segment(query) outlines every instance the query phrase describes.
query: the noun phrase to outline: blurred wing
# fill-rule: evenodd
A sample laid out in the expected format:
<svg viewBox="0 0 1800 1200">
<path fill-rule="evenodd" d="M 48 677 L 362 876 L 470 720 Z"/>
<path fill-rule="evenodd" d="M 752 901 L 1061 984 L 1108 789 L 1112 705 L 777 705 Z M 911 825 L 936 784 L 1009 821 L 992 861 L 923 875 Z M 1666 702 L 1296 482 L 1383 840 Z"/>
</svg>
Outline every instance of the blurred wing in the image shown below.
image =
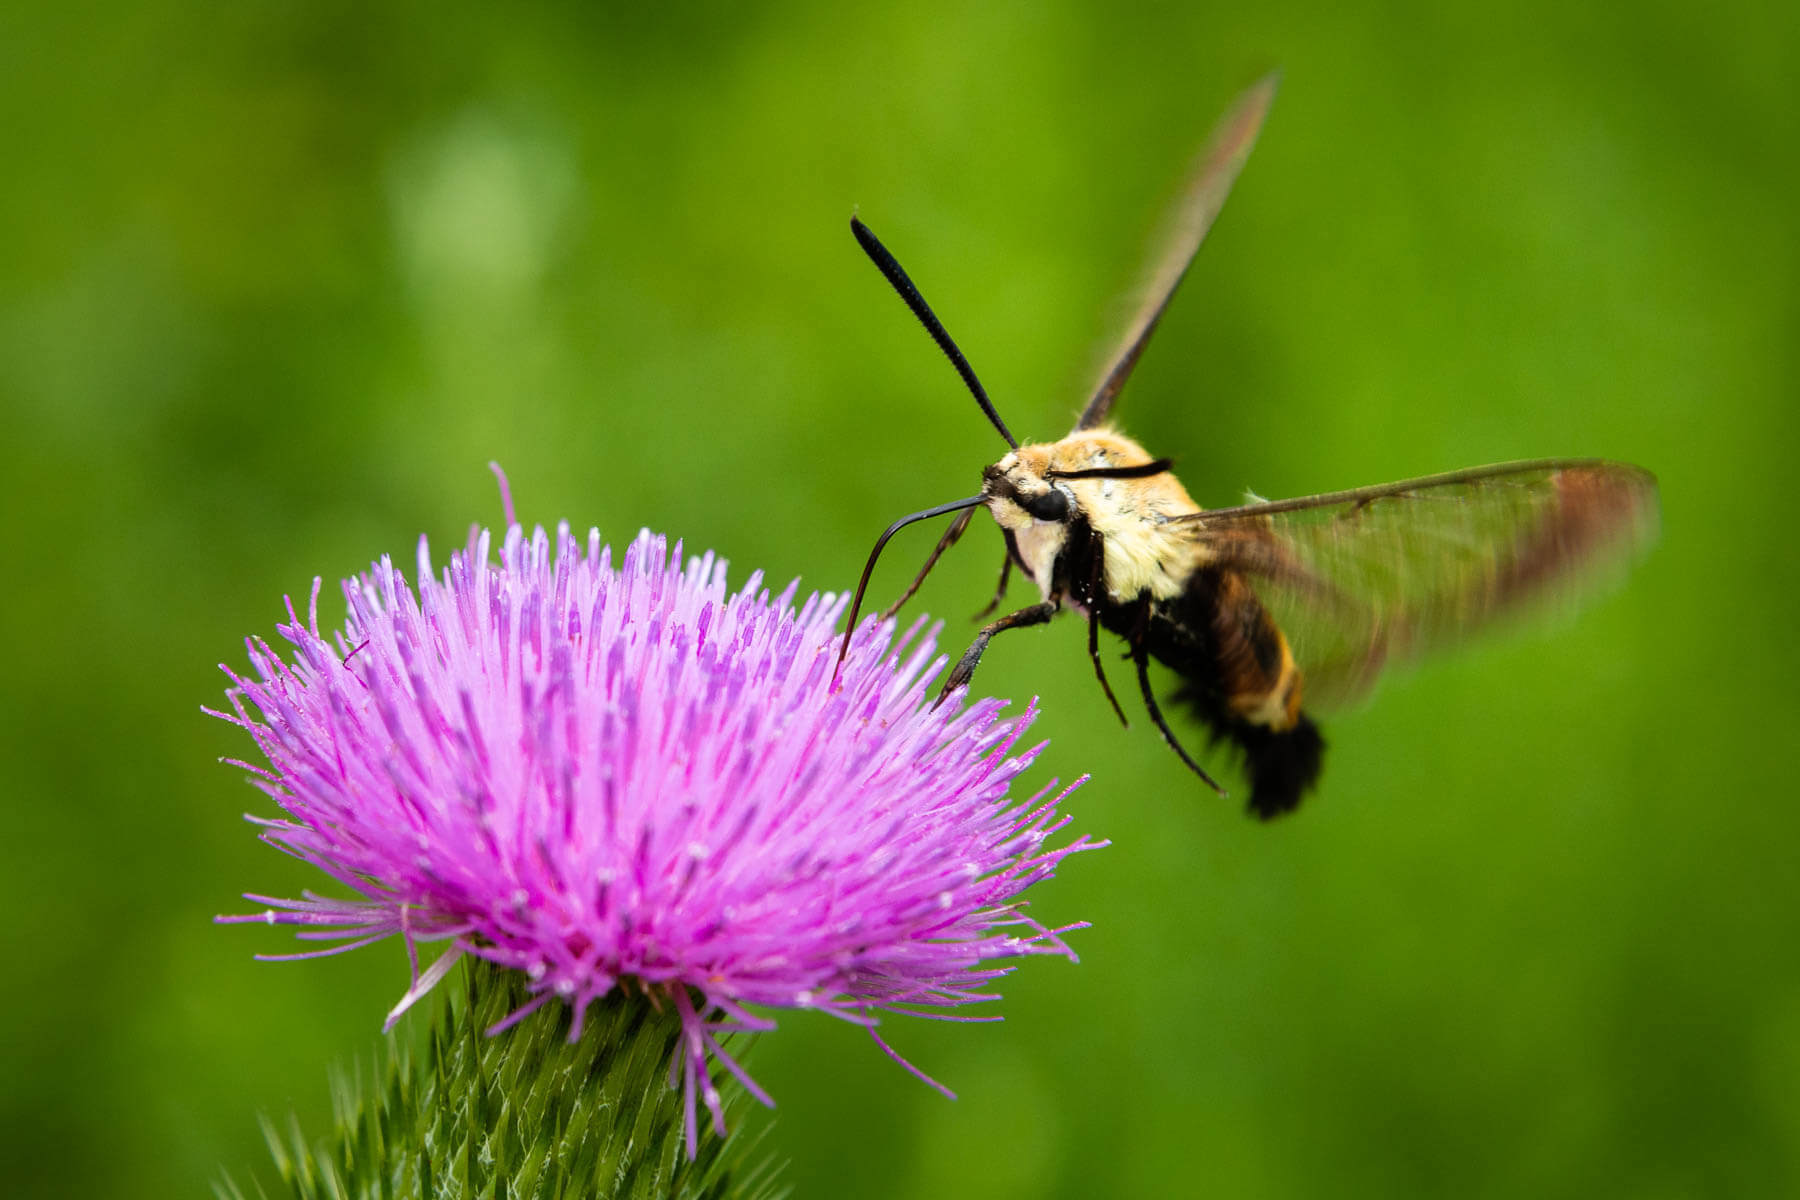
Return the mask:
<svg viewBox="0 0 1800 1200">
<path fill-rule="evenodd" d="M 1182 518 L 1217 565 L 1243 571 L 1288 639 L 1302 674 L 1306 707 L 1325 708 L 1355 699 L 1367 690 L 1383 667 L 1444 647 L 1513 612 L 1571 601 L 1605 575 L 1617 572 L 1654 538 L 1658 509 L 1656 480 L 1641 468 L 1599 460 L 1542 460 L 1497 465 L 1337 493 L 1199 512 Z"/>
<path fill-rule="evenodd" d="M 1272 101 L 1279 77 L 1271 73 L 1242 94 L 1211 134 L 1163 238 L 1161 252 L 1153 260 L 1153 271 L 1145 286 L 1145 298 L 1094 393 L 1077 421 L 1076 429 L 1092 429 L 1106 420 L 1117 394 L 1121 391 L 1200 245 L 1218 215 L 1252 147 Z"/>
</svg>

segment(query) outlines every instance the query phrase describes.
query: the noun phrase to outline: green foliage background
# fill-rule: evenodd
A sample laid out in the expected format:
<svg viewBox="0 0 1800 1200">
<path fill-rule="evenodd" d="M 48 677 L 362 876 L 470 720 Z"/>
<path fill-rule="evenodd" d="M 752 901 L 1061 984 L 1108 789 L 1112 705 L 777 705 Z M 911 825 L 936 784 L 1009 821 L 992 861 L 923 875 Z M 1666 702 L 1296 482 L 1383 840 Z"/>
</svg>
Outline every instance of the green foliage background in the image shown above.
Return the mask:
<svg viewBox="0 0 1800 1200">
<path fill-rule="evenodd" d="M 1049 770 L 1094 775 L 1070 807 L 1112 849 L 1073 860 L 1036 906 L 1047 920 L 1089 919 L 1080 966 L 1032 961 L 1008 985 L 1002 1026 L 889 1025 L 899 1050 L 962 1092 L 946 1103 L 837 1021 L 795 1015 L 753 1057 L 781 1105 L 771 1137 L 801 1195 L 1532 1195 L 1778 1195 L 1800 1189 L 1800 998 L 1794 492 L 1800 42 L 1791 5 L 1344 4 L 765 6 L 174 4 L 14 5 L 0 20 L 0 486 L 10 579 L 1 593 L 0 868 L 7 932 L 0 1145 L 7 1195 L 199 1195 L 221 1168 L 269 1177 L 258 1111 L 328 1127 L 327 1063 L 369 1054 L 406 969 L 397 944 L 318 964 L 257 966 L 250 953 L 288 948 L 271 930 L 211 927 L 242 889 L 290 893 L 311 882 L 238 819 L 269 807 L 216 759 L 248 745 L 198 712 L 292 595 L 431 537 L 441 550 L 501 512 L 486 461 L 505 464 L 527 521 L 569 520 L 621 540 L 646 524 L 815 588 L 844 588 L 891 517 L 969 492 L 1000 444 L 844 229 L 859 210 L 918 277 L 1021 435 L 1060 434 L 1120 316 L 1146 237 L 1198 140 L 1235 90 L 1277 64 L 1286 78 L 1262 144 L 1123 403 L 1128 427 L 1179 467 L 1201 503 L 1329 489 L 1520 456 L 1596 453 L 1647 464 L 1664 483 L 1663 542 L 1627 585 L 1567 624 L 1498 638 L 1385 684 L 1373 705 L 1332 722 L 1325 791 L 1296 819 L 1263 829 L 1197 787 L 1142 722 L 1115 727 L 1069 622 L 996 642 L 980 682 L 996 695 L 1045 696 Z M 998 541 L 983 531 L 925 589 L 954 649 L 991 585 Z M 917 533 L 877 580 L 891 592 L 931 540 Z"/>
</svg>

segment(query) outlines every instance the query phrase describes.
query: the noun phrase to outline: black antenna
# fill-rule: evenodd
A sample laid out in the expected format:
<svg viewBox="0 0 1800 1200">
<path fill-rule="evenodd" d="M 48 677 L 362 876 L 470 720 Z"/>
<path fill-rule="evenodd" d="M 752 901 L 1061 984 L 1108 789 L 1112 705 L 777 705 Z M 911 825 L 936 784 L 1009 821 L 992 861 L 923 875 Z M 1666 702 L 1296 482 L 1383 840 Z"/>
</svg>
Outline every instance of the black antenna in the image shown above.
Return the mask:
<svg viewBox="0 0 1800 1200">
<path fill-rule="evenodd" d="M 965 499 L 936 506 L 898 519 L 885 530 L 876 543 L 862 573 L 853 600 L 844 636 L 831 681 L 831 690 L 836 691 L 839 675 L 849 647 L 869 579 L 880 554 L 893 535 L 907 525 L 958 510 L 971 509 L 983 503 L 985 498 L 982 494 Z"/>
<path fill-rule="evenodd" d="M 859 244 L 949 359 L 987 417 L 1011 448 L 1018 449 L 1019 444 L 1004 424 L 967 360 L 896 259 L 866 226 L 854 215 L 851 220 L 851 229 Z"/>
<path fill-rule="evenodd" d="M 1171 470 L 1174 464 L 1172 459 L 1160 458 L 1146 463 L 1129 466 L 1109 466 L 1069 470 L 1049 469 L 1044 473 L 1047 479 L 1130 479 L 1151 477 Z"/>
</svg>

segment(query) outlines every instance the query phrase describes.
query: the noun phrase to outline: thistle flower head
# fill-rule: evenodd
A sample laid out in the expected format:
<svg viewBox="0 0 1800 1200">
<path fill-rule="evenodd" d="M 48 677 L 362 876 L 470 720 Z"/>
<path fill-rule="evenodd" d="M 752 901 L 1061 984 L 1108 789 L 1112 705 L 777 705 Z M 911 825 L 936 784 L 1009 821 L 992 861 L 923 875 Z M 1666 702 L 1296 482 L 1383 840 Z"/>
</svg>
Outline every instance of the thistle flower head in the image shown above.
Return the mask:
<svg viewBox="0 0 1800 1200">
<path fill-rule="evenodd" d="M 268 766 L 240 763 L 286 815 L 256 821 L 264 840 L 323 870 L 349 898 L 248 896 L 268 911 L 219 919 L 299 926 L 298 937 L 332 944 L 292 958 L 335 953 L 400 934 L 412 960 L 412 983 L 388 1018 L 390 1025 L 467 953 L 525 973 L 534 998 L 491 1033 L 555 998 L 567 1003 L 575 1039 L 590 1003 L 628 986 L 677 1011 L 683 1031 L 671 1074 L 684 1082 L 690 1152 L 699 1097 L 724 1129 L 712 1071 L 721 1066 L 770 1102 L 719 1043 L 723 1033 L 774 1027 L 761 1009 L 806 1007 L 872 1027 L 878 1010 L 941 1015 L 984 999 L 1007 957 L 1068 951 L 1059 934 L 1024 915 L 1020 894 L 1091 840 L 1046 844 L 1063 825 L 1054 784 L 1025 800 L 1008 789 L 1042 747 L 1016 749 L 1035 712 L 1006 717 L 998 700 L 928 707 L 924 689 L 942 662 L 921 622 L 893 643 L 893 629 L 870 621 L 858 632 L 837 689 L 829 688 L 843 597 L 813 595 L 795 609 L 796 584 L 771 598 L 757 574 L 728 594 L 723 563 L 641 532 L 617 563 L 597 535 L 529 533 L 510 520 L 493 563 L 491 534 L 479 528 L 439 575 L 421 539 L 414 588 L 386 557 L 342 586 L 350 612 L 341 633 L 320 632 L 317 582 L 306 621 L 288 604 L 285 656 L 260 639 L 249 641 L 250 674 L 231 676 L 229 720 L 251 733 Z M 449 947 L 421 972 L 416 946 L 434 940 Z"/>
</svg>

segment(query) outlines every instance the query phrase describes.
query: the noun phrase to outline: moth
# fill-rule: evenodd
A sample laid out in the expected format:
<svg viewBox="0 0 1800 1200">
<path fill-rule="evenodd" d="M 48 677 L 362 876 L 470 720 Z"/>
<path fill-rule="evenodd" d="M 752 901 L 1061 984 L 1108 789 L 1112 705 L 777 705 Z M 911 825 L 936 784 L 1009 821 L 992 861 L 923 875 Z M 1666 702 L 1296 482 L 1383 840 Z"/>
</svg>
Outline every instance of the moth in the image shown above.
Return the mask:
<svg viewBox="0 0 1800 1200">
<path fill-rule="evenodd" d="M 1154 659 L 1180 677 L 1179 697 L 1219 741 L 1240 753 L 1249 782 L 1248 812 L 1265 820 L 1293 810 L 1318 780 L 1325 744 L 1312 715 L 1361 697 L 1384 668 L 1448 645 L 1516 610 L 1569 599 L 1643 548 L 1654 534 L 1658 507 L 1656 479 L 1640 467 L 1597 459 L 1549 459 L 1485 466 L 1376 486 L 1207 510 L 1196 504 L 1172 472 L 1172 460 L 1154 456 L 1109 424 L 1113 407 L 1251 151 L 1275 92 L 1273 75 L 1243 93 L 1206 142 L 1151 274 L 1144 301 L 1069 434 L 1057 441 L 1021 444 L 1009 431 L 968 362 L 896 259 L 858 218 L 850 223 L 860 245 L 943 351 L 1010 451 L 984 470 L 979 494 L 901 517 L 880 535 L 858 583 L 838 662 L 842 664 L 876 560 L 897 531 L 918 521 L 957 513 L 910 586 L 882 616 L 895 614 L 985 505 L 1004 536 L 1005 552 L 998 591 L 979 619 L 997 610 L 1015 566 L 1038 587 L 1040 601 L 985 624 L 950 672 L 937 699 L 969 683 L 989 642 L 1000 633 L 1044 623 L 1068 609 L 1086 619 L 1088 658 L 1116 715 L 1127 721 L 1101 661 L 1100 630 L 1123 639 L 1150 719 L 1187 768 L 1223 795 L 1223 789 L 1178 741 L 1161 711 L 1147 668 Z"/>
</svg>

